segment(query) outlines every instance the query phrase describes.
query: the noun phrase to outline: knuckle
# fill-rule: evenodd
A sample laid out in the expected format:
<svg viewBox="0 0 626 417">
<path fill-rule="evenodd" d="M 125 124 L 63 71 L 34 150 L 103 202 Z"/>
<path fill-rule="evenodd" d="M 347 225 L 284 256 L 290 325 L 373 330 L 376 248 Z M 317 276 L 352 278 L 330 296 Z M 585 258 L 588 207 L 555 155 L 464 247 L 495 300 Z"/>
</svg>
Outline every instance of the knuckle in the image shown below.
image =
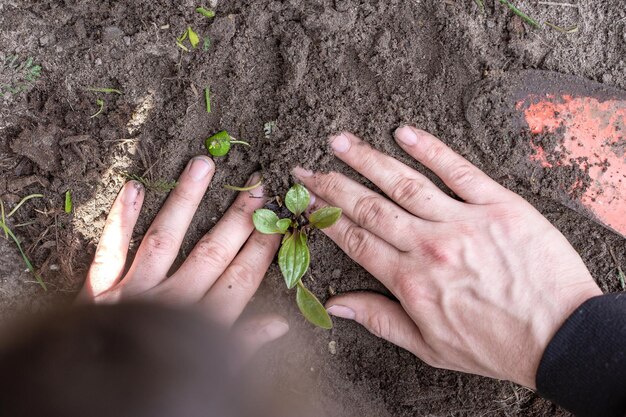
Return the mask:
<svg viewBox="0 0 626 417">
<path fill-rule="evenodd" d="M 425 188 L 423 183 L 415 179 L 406 177 L 402 177 L 395 182 L 391 196 L 393 200 L 401 204 L 403 204 L 411 200 L 418 199 L 422 199 L 425 193 Z"/>
<path fill-rule="evenodd" d="M 360 258 L 364 257 L 368 253 L 369 247 L 369 243 L 368 234 L 365 229 L 363 229 L 360 227 L 353 225 L 347 229 L 345 238 L 346 240 L 346 246 L 349 253 L 355 258 Z"/>
<path fill-rule="evenodd" d="M 442 266 L 450 263 L 452 258 L 450 251 L 449 246 L 445 241 L 425 241 L 420 244 L 420 250 L 422 254 L 428 262 L 432 265 L 438 266 Z"/>
<path fill-rule="evenodd" d="M 450 182 L 456 186 L 465 186 L 471 183 L 474 179 L 474 170 L 469 164 L 463 164 L 453 169 L 450 175 Z"/>
<path fill-rule="evenodd" d="M 224 271 L 230 262 L 230 249 L 225 245 L 223 243 L 209 237 L 203 237 L 196 245 L 194 249 L 194 256 L 198 258 L 202 263 L 215 270 Z"/>
<path fill-rule="evenodd" d="M 425 162 L 438 165 L 441 164 L 443 158 L 446 152 L 446 147 L 441 143 L 434 143 L 429 146 L 425 151 L 424 156 Z"/>
<path fill-rule="evenodd" d="M 233 283 L 233 285 L 245 291 L 248 291 L 256 289 L 255 269 L 251 265 L 243 263 L 233 263 L 229 268 L 227 272 L 228 280 Z"/>
<path fill-rule="evenodd" d="M 164 254 L 173 251 L 177 251 L 178 245 L 179 244 L 177 239 L 173 233 L 167 229 L 163 228 L 157 228 L 147 232 L 142 241 L 142 245 L 147 249 L 149 253 Z"/>
<path fill-rule="evenodd" d="M 176 205 L 181 207 L 190 208 L 188 207 L 195 208 L 198 204 L 198 200 L 194 192 L 183 187 L 177 186 L 172 192 L 171 201 Z"/>
<path fill-rule="evenodd" d="M 366 228 L 370 228 L 379 223 L 384 214 L 383 200 L 380 197 L 368 195 L 360 198 L 355 205 L 355 217 L 357 222 Z"/>
<path fill-rule="evenodd" d="M 326 195 L 334 195 L 341 187 L 342 178 L 340 173 L 334 172 L 330 172 L 330 173 L 320 176 L 317 181 L 318 188 L 320 193 Z"/>
<path fill-rule="evenodd" d="M 376 312 L 368 316 L 365 321 L 365 326 L 371 333 L 380 338 L 388 340 L 392 339 L 393 334 L 392 333 L 393 324 L 390 316 L 384 312 Z"/>
</svg>

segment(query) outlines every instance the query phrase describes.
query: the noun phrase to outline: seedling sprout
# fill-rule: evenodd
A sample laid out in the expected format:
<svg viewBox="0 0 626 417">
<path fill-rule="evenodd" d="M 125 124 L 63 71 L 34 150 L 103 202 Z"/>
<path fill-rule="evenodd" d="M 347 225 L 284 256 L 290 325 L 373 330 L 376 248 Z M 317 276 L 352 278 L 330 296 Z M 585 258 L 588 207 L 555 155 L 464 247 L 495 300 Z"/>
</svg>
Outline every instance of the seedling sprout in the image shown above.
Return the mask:
<svg viewBox="0 0 626 417">
<path fill-rule="evenodd" d="M 213 18 L 215 15 L 215 11 L 208 9 L 206 9 L 202 7 L 198 7 L 197 9 L 196 7 L 196 12 L 208 18 Z"/>
<path fill-rule="evenodd" d="M 259 209 L 254 212 L 253 220 L 256 230 L 265 234 L 284 234 L 278 256 L 278 263 L 286 284 L 290 290 L 297 286 L 296 302 L 302 314 L 308 321 L 317 326 L 326 329 L 332 328 L 332 321 L 321 302 L 302 284 L 302 279 L 309 267 L 310 261 L 310 254 L 307 242 L 311 229 L 323 229 L 331 226 L 338 221 L 342 213 L 341 209 L 334 207 L 325 207 L 314 212 L 307 218 L 303 215 L 310 202 L 310 194 L 304 186 L 297 184 L 290 188 L 285 197 L 285 205 L 292 214 L 289 218 L 279 218 L 274 211 L 267 209 Z"/>
<path fill-rule="evenodd" d="M 239 144 L 250 147 L 250 144 L 244 141 L 237 140 L 237 139 L 229 135 L 227 131 L 223 130 L 218 132 L 210 137 L 205 141 L 205 146 L 209 152 L 212 156 L 219 157 L 227 155 L 230 150 L 232 144 Z"/>
<path fill-rule="evenodd" d="M 25 203 L 29 200 L 35 198 L 42 198 L 43 194 L 32 194 L 25 197 L 5 216 L 5 209 L 3 201 L 0 198 L 0 229 L 4 230 L 5 239 L 11 238 L 16 245 L 28 269 L 35 277 L 40 286 L 47 292 L 47 287 L 40 275 L 39 275 L 23 249 L 20 242 L 7 223 L 8 219 Z"/>
<path fill-rule="evenodd" d="M 205 101 L 206 105 L 206 109 L 207 113 L 211 113 L 211 106 L 210 91 L 210 87 L 206 87 L 204 93 Z"/>
<path fill-rule="evenodd" d="M 103 111 L 105 102 L 102 99 L 98 98 L 96 99 L 96 103 L 99 107 L 98 111 L 89 118 L 94 118 L 100 115 Z"/>
<path fill-rule="evenodd" d="M 73 210 L 73 202 L 70 190 L 67 190 L 65 194 L 65 198 L 64 209 L 65 213 L 70 214 Z"/>
</svg>

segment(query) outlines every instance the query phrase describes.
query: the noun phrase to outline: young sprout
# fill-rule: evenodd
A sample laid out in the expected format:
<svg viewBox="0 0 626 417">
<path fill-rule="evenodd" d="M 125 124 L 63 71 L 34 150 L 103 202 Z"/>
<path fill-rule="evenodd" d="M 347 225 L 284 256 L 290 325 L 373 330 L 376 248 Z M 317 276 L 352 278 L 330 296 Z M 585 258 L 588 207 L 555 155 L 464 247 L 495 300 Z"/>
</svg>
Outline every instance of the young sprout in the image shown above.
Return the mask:
<svg viewBox="0 0 626 417">
<path fill-rule="evenodd" d="M 304 186 L 297 184 L 290 188 L 285 197 L 285 205 L 292 214 L 290 218 L 279 218 L 274 211 L 267 209 L 257 209 L 253 215 L 253 222 L 257 231 L 266 234 L 280 234 L 284 235 L 278 255 L 278 263 L 286 284 L 290 290 L 297 286 L 296 300 L 298 307 L 305 318 L 314 325 L 327 329 L 332 328 L 332 322 L 322 303 L 302 284 L 302 279 L 309 267 L 310 261 L 310 254 L 307 242 L 309 233 L 313 229 L 323 229 L 331 226 L 338 221 L 342 213 L 341 209 L 334 207 L 325 207 L 314 212 L 307 219 L 303 215 L 310 202 L 310 194 Z"/>
<path fill-rule="evenodd" d="M 246 191 L 250 191 L 258 187 L 262 184 L 263 178 L 260 178 L 258 182 L 249 186 L 240 187 L 236 186 L 228 185 L 224 185 L 224 188 L 235 191 L 239 191 L 242 192 Z"/>
<path fill-rule="evenodd" d="M 180 37 L 176 38 L 176 44 L 182 49 L 186 52 L 189 52 L 189 50 L 183 43 L 187 38 L 193 48 L 197 47 L 200 41 L 199 36 L 189 25 L 184 33 Z"/>
<path fill-rule="evenodd" d="M 23 198 L 9 213 L 5 215 L 5 210 L 3 202 L 0 199 L 0 227 L 4 232 L 5 238 L 11 238 L 16 245 L 28 269 L 35 277 L 40 286 L 47 292 L 47 287 L 40 275 L 39 275 L 23 249 L 19 240 L 8 225 L 8 219 L 25 203 L 29 200 L 35 198 L 42 198 L 43 194 L 32 194 Z"/>
<path fill-rule="evenodd" d="M 215 11 L 208 9 L 206 9 L 202 7 L 198 7 L 197 9 L 196 7 L 196 12 L 208 18 L 213 18 L 215 15 Z"/>
<path fill-rule="evenodd" d="M 94 118 L 101 114 L 103 112 L 105 101 L 99 98 L 97 98 L 96 101 L 96 103 L 99 107 L 98 111 L 89 118 Z"/>
<path fill-rule="evenodd" d="M 71 194 L 70 190 L 67 190 L 65 194 L 65 198 L 64 209 L 65 213 L 70 214 L 73 210 L 73 203 Z"/>
<path fill-rule="evenodd" d="M 235 138 L 229 135 L 227 131 L 223 130 L 218 132 L 210 137 L 205 141 L 205 146 L 211 155 L 216 157 L 225 156 L 230 150 L 232 144 L 239 144 L 250 147 L 250 144 L 246 142 L 238 140 Z"/>
<path fill-rule="evenodd" d="M 206 108 L 207 113 L 211 113 L 211 106 L 210 91 L 210 87 L 206 87 L 204 93 Z"/>
</svg>

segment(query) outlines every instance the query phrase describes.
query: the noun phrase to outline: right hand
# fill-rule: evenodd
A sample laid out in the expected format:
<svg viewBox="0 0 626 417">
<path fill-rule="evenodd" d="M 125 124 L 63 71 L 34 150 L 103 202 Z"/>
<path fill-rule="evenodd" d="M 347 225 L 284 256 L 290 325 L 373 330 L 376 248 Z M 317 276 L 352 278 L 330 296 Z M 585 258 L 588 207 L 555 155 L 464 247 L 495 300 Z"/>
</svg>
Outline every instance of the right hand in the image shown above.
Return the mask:
<svg viewBox="0 0 626 417">
<path fill-rule="evenodd" d="M 382 282 L 400 302 L 393 301 L 381 295 L 363 292 L 340 295 L 328 300 L 327 307 L 329 314 L 357 321 L 373 333 L 410 351 L 432 366 L 510 380 L 534 389 L 538 367 L 545 348 L 564 321 L 584 301 L 601 293 L 581 259 L 562 234 L 526 201 L 501 186 L 432 135 L 409 126 L 396 130 L 397 141 L 404 150 L 440 177 L 448 187 L 465 201 L 458 201 L 448 196 L 421 174 L 398 161 L 375 150 L 352 134 L 344 133 L 332 139 L 331 145 L 339 158 L 370 180 L 390 197 L 391 201 L 338 173 L 317 174 L 298 168 L 293 172 L 317 197 L 316 205 L 330 204 L 342 208 L 346 215 L 334 226 L 324 230 L 347 254 Z"/>
</svg>

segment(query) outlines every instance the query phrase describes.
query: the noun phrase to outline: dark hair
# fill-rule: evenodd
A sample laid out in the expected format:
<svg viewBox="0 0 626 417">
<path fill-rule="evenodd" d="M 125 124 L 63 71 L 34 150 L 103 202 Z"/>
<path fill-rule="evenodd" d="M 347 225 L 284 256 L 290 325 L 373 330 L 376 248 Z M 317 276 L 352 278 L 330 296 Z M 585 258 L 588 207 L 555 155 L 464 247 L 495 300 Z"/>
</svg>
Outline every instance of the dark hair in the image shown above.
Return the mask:
<svg viewBox="0 0 626 417">
<path fill-rule="evenodd" d="M 82 306 L 56 314 L 37 324 L 19 328 L 13 335 L 13 340 L 0 349 L 0 415 L 15 417 L 220 417 L 228 414 L 223 401 L 229 374 L 223 333 L 193 312 L 153 305 L 136 303 L 105 306 Z"/>
</svg>

